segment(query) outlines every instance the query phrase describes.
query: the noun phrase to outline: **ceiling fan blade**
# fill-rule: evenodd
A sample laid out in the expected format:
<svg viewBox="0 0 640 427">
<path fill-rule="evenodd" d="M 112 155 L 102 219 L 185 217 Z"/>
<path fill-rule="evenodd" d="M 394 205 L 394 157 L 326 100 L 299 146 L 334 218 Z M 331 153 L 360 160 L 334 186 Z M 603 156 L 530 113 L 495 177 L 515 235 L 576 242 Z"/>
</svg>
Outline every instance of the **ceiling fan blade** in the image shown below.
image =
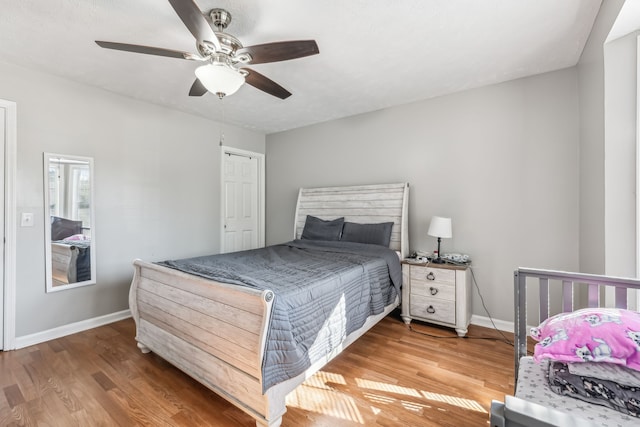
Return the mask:
<svg viewBox="0 0 640 427">
<path fill-rule="evenodd" d="M 291 93 L 275 82 L 261 74 L 251 69 L 245 68 L 241 69 L 249 73 L 245 78 L 245 82 L 250 85 L 269 94 L 281 99 L 285 99 L 292 95 Z"/>
<path fill-rule="evenodd" d="M 318 54 L 319 50 L 317 43 L 313 40 L 300 40 L 296 41 L 290 41 L 276 42 L 250 46 L 242 48 L 237 51 L 236 55 L 247 53 L 252 56 L 251 64 L 257 64 L 282 61 Z"/>
<path fill-rule="evenodd" d="M 168 57 L 193 60 L 197 58 L 197 56 L 191 53 L 153 47 L 138 45 L 120 43 L 104 41 L 95 41 L 100 47 L 110 49 L 146 54 Z"/>
<path fill-rule="evenodd" d="M 189 92 L 189 96 L 200 96 L 204 95 L 207 91 L 207 90 L 203 84 L 201 83 L 199 79 L 195 79 L 195 80 Z"/>
<path fill-rule="evenodd" d="M 192 34 L 196 38 L 198 42 L 207 41 L 212 43 L 215 47 L 216 51 L 220 51 L 221 47 L 220 42 L 201 11 L 193 0 L 169 0 L 169 2 L 182 21 Z"/>
</svg>

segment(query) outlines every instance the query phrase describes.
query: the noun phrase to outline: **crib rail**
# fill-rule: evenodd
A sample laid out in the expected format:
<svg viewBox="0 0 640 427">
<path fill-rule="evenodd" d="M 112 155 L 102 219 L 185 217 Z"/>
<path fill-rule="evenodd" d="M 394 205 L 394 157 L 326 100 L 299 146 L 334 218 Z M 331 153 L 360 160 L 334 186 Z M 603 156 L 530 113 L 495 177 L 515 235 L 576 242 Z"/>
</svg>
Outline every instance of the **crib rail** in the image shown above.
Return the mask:
<svg viewBox="0 0 640 427">
<path fill-rule="evenodd" d="M 527 278 L 538 279 L 539 321 L 541 322 L 550 316 L 550 286 L 561 286 L 561 308 L 564 313 L 575 310 L 575 294 L 577 290 L 586 288 L 587 302 L 586 307 L 602 307 L 605 303 L 601 299 L 602 290 L 609 288 L 613 290 L 613 308 L 628 308 L 628 289 L 640 289 L 640 280 L 635 279 L 588 274 L 526 268 L 518 268 L 514 273 L 514 293 L 515 301 L 514 332 L 515 378 L 517 383 L 518 370 L 520 358 L 527 355 Z"/>
</svg>

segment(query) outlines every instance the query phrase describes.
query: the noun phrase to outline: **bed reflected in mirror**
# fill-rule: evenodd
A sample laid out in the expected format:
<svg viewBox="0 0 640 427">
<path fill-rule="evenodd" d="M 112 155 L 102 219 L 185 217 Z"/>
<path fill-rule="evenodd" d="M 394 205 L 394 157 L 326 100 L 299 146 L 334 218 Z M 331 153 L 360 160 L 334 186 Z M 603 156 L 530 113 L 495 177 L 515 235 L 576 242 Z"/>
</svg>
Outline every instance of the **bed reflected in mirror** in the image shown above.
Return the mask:
<svg viewBox="0 0 640 427">
<path fill-rule="evenodd" d="M 96 283 L 95 254 L 95 233 L 93 207 L 93 159 L 88 157 L 44 153 L 44 181 L 46 277 L 46 292 L 60 291 Z"/>
</svg>

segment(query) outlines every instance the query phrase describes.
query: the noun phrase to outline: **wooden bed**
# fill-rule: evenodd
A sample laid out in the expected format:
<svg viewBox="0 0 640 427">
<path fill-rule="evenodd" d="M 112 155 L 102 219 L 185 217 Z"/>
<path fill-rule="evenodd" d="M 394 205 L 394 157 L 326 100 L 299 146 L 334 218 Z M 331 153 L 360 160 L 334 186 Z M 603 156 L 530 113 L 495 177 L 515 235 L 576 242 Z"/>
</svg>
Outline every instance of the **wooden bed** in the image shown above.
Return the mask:
<svg viewBox="0 0 640 427">
<path fill-rule="evenodd" d="M 135 272 L 130 292 L 130 308 L 137 327 L 136 339 L 142 352 L 154 352 L 255 418 L 257 426 L 279 426 L 286 411 L 285 399 L 288 394 L 394 309 L 399 303 L 398 299 L 378 315 L 369 317 L 363 327 L 348 335 L 341 346 L 298 376 L 275 385 L 262 392 L 262 364 L 265 351 L 265 343 L 274 296 L 273 292 L 217 282 L 137 259 L 134 263 Z M 300 238 L 307 214 L 326 219 L 344 216 L 345 221 L 361 223 L 393 222 L 390 248 L 398 251 L 399 256 L 404 257 L 408 255 L 408 183 L 300 189 L 294 221 L 294 238 Z"/>
<path fill-rule="evenodd" d="M 88 240 L 76 242 L 60 241 L 51 242 L 51 251 L 52 283 L 53 287 L 79 283 L 84 281 L 91 280 L 92 275 L 91 270 L 90 252 L 90 247 L 86 247 Z"/>
<path fill-rule="evenodd" d="M 78 249 L 72 245 L 55 242 L 51 242 L 51 253 L 52 269 L 53 287 L 70 284 L 77 282 L 77 267 Z"/>
<path fill-rule="evenodd" d="M 636 292 L 640 292 L 640 280 L 596 275 L 524 268 L 520 268 L 514 274 L 515 311 L 514 348 L 515 377 L 517 388 L 521 362 L 527 354 L 527 340 L 529 327 L 536 325 L 554 314 L 571 312 L 580 308 L 608 307 L 625 309 L 633 305 L 630 301 L 636 298 Z M 599 422 L 597 424 L 582 418 L 583 413 L 570 413 L 515 396 L 505 396 L 505 402 L 493 401 L 491 407 L 491 427 L 568 427 L 572 426 L 581 427 L 607 425 Z M 577 407 L 595 410 L 601 413 L 609 412 L 615 416 L 621 414 L 611 409 L 588 403 L 569 397 L 555 395 L 556 406 L 566 408 L 562 399 L 578 402 Z M 640 419 L 626 416 L 630 421 L 622 425 L 640 425 Z M 527 293 L 528 287 L 537 291 Z"/>
</svg>

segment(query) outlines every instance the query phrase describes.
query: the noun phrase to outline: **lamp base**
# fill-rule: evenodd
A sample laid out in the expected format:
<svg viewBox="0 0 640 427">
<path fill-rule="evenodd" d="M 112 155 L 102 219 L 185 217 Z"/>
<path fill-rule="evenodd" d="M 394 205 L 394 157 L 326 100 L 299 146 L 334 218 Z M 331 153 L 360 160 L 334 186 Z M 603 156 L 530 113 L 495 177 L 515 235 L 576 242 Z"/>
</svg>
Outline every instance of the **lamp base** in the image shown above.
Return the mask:
<svg viewBox="0 0 640 427">
<path fill-rule="evenodd" d="M 438 258 L 431 260 L 431 263 L 440 264 L 444 264 L 445 262 L 446 261 L 442 258 L 438 257 Z"/>
</svg>

